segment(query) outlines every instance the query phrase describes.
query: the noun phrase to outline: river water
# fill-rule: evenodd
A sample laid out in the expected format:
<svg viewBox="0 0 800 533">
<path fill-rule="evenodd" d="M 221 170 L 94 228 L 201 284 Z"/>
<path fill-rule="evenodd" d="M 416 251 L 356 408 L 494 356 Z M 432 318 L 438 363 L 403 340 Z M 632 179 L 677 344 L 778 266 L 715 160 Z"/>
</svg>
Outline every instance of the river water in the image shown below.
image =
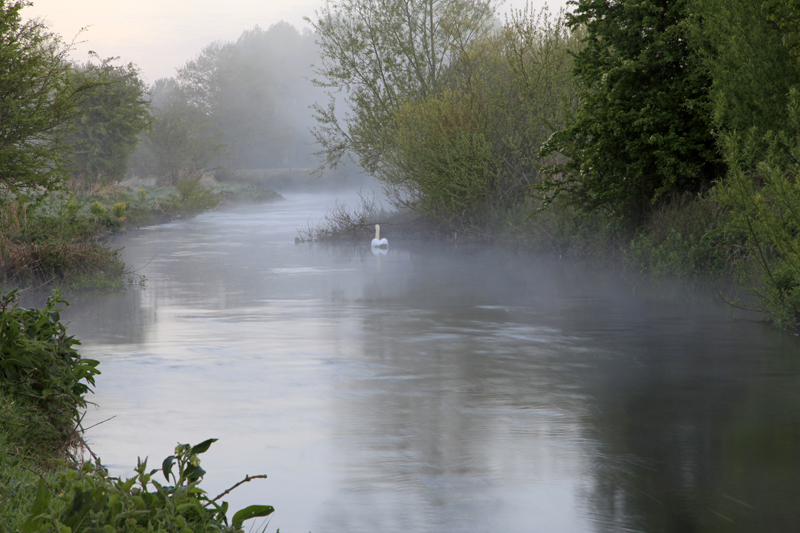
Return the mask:
<svg viewBox="0 0 800 533">
<path fill-rule="evenodd" d="M 287 533 L 326 532 L 617 532 L 800 531 L 800 347 L 797 336 L 765 326 L 754 316 L 732 313 L 709 286 L 635 277 L 576 263 L 463 246 L 403 244 L 382 228 L 391 245 L 386 255 L 373 256 L 368 246 L 295 244 L 296 229 L 317 221 L 334 202 L 334 196 L 291 195 L 282 203 L 231 208 L 121 236 L 126 262 L 147 278 L 145 287 L 133 286 L 123 293 L 75 297 L 65 315 L 86 356 L 101 360 L 101 371 L 85 427 L 115 417 L 87 432 L 93 448 L 115 475 L 129 475 L 141 455 L 157 468 L 178 442 L 197 443 L 210 437 L 220 438 L 203 457 L 204 486 L 213 496 L 250 474 L 268 473 L 268 479 L 245 484 L 227 498 L 233 510 L 256 502 L 276 506 L 267 530 Z"/>
</svg>

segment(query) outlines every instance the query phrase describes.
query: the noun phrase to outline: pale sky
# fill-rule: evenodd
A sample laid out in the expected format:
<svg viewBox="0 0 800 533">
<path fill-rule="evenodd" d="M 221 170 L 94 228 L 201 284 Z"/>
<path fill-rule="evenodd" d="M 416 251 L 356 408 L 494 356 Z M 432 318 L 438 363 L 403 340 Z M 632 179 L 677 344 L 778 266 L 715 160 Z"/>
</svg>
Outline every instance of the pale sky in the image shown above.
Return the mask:
<svg viewBox="0 0 800 533">
<path fill-rule="evenodd" d="M 133 62 L 141 68 L 144 79 L 150 84 L 158 78 L 174 76 L 176 69 L 195 56 L 208 44 L 216 40 L 235 41 L 243 31 L 258 25 L 265 29 L 280 21 L 286 21 L 299 28 L 305 27 L 303 16 L 313 17 L 314 11 L 324 3 L 320 0 L 34 0 L 34 5 L 22 11 L 24 17 L 41 17 L 47 20 L 51 29 L 69 41 L 77 35 L 77 41 L 85 41 L 76 46 L 75 60 L 86 60 L 89 49 L 97 52 L 101 58 L 119 56 L 122 62 Z M 510 7 L 522 8 L 526 0 L 507 0 L 499 11 L 504 14 Z M 548 3 L 553 10 L 565 6 L 567 0 L 550 0 Z M 537 8 L 545 4 L 545 0 L 531 0 L 531 5 Z"/>
</svg>

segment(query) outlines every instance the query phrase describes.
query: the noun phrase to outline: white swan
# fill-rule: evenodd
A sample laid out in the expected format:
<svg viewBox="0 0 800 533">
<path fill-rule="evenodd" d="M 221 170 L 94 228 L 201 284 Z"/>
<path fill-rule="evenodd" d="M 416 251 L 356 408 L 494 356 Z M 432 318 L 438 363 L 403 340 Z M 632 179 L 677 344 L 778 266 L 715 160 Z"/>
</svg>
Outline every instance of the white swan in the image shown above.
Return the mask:
<svg viewBox="0 0 800 533">
<path fill-rule="evenodd" d="M 376 236 L 371 242 L 371 247 L 388 247 L 388 241 L 386 238 L 380 239 L 380 227 L 377 223 L 375 226 L 376 232 Z"/>
</svg>

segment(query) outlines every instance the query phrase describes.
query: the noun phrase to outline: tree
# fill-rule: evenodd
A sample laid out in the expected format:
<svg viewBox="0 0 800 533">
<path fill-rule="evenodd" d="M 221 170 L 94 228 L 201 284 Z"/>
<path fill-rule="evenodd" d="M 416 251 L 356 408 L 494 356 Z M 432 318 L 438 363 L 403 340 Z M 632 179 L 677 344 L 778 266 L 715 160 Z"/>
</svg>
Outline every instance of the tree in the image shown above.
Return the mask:
<svg viewBox="0 0 800 533">
<path fill-rule="evenodd" d="M 38 20 L 22 21 L 21 10 L 32 3 L 24 0 L 11 1 L 0 0 L 0 195 L 28 190 L 50 190 L 60 185 L 66 173 L 64 156 L 70 121 L 80 112 L 79 106 L 87 90 L 94 86 L 94 81 L 81 81 L 71 78 L 72 66 L 67 57 L 72 48 Z"/>
<path fill-rule="evenodd" d="M 748 0 L 696 0 L 697 19 L 692 37 L 700 49 L 702 63 L 713 81 L 710 92 L 715 130 L 721 133 L 746 132 L 754 127 L 761 137 L 769 131 L 784 130 L 789 120 L 789 96 L 791 88 L 800 86 L 800 63 L 791 46 L 787 46 L 781 27 L 770 21 L 769 11 L 764 8 L 771 2 L 765 2 L 763 6 Z M 766 149 L 766 142 L 760 145 Z"/>
<path fill-rule="evenodd" d="M 301 33 L 288 23 L 278 23 L 265 31 L 257 26 L 243 33 L 236 42 L 215 42 L 205 47 L 199 55 L 179 69 L 177 80 L 189 98 L 189 102 L 208 116 L 215 134 L 219 134 L 229 147 L 223 163 L 230 167 L 259 168 L 304 162 L 309 157 L 302 153 L 304 147 L 312 141 L 304 131 L 308 107 L 315 99 L 310 93 L 306 78 L 311 76 L 310 65 L 317 56 L 311 32 Z"/>
<path fill-rule="evenodd" d="M 97 65 L 89 63 L 77 66 L 72 74 L 73 84 L 95 83 L 94 87 L 86 93 L 80 105 L 80 114 L 73 119 L 73 128 L 67 140 L 72 149 L 69 158 L 73 178 L 83 181 L 94 182 L 101 179 L 115 181 L 121 179 L 127 171 L 129 158 L 135 149 L 141 132 L 150 125 L 149 103 L 145 98 L 145 87 L 139 76 L 138 70 L 132 63 L 125 66 L 113 66 L 113 58 L 103 60 Z"/>
<path fill-rule="evenodd" d="M 317 104 L 313 107 L 318 124 L 314 131 L 325 165 L 333 169 L 346 154 L 352 155 L 363 169 L 381 178 L 387 155 L 391 151 L 394 128 L 394 114 L 405 101 L 420 100 L 441 94 L 448 71 L 461 50 L 474 40 L 488 34 L 493 20 L 494 0 L 344 0 L 336 3 L 329 1 L 315 14 L 315 20 L 305 19 L 315 30 L 320 51 L 320 62 L 315 68 L 315 84 L 325 89 L 329 96 L 327 107 Z M 342 114 L 337 107 L 336 96 L 341 97 L 346 109 Z"/>
<path fill-rule="evenodd" d="M 795 0 L 755 2 L 744 0 L 698 0 L 697 36 L 702 42 L 704 63 L 714 81 L 711 96 L 714 106 L 714 119 L 722 152 L 728 166 L 728 175 L 715 189 L 716 198 L 728 208 L 726 231 L 741 238 L 739 257 L 748 258 L 740 271 L 747 276 L 748 287 L 759 297 L 761 310 L 779 326 L 795 326 L 800 318 L 800 184 L 800 167 L 797 156 L 800 145 L 800 73 L 797 4 Z"/>
<path fill-rule="evenodd" d="M 577 113 L 565 129 L 556 133 L 545 146 L 543 154 L 562 154 L 567 160 L 551 168 L 549 178 L 539 187 L 548 202 L 560 196 L 568 203 L 583 210 L 606 209 L 617 217 L 638 220 L 647 214 L 653 203 L 672 193 L 699 191 L 721 174 L 721 165 L 712 131 L 709 91 L 711 80 L 701 65 L 688 39 L 692 1 L 686 0 L 578 0 L 576 9 L 569 17 L 570 28 L 586 27 L 585 47 L 575 58 L 575 73 L 582 85 L 581 100 Z"/>
<path fill-rule="evenodd" d="M 768 21 L 775 25 L 782 33 L 782 42 L 791 52 L 795 57 L 800 56 L 800 0 L 766 0 L 761 3 L 761 8 Z"/>
<path fill-rule="evenodd" d="M 212 125 L 205 114 L 197 106 L 192 105 L 184 91 L 174 79 L 161 79 L 156 81 L 151 89 L 152 123 L 150 130 L 143 135 L 139 147 L 133 157 L 132 170 L 143 175 L 155 175 L 173 186 L 182 178 L 192 176 L 207 168 L 213 159 L 223 153 L 225 145 L 221 142 L 219 134 L 214 134 Z"/>
</svg>

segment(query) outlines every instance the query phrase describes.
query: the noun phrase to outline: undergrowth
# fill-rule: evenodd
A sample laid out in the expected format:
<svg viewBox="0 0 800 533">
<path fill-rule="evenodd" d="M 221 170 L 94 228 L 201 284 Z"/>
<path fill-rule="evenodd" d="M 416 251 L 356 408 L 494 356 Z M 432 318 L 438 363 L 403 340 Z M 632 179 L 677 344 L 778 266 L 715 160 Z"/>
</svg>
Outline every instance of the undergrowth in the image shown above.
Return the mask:
<svg viewBox="0 0 800 533">
<path fill-rule="evenodd" d="M 228 519 L 228 504 L 221 499 L 242 483 L 267 476 L 249 476 L 213 499 L 199 486 L 205 473 L 199 458 L 217 439 L 209 439 L 197 445 L 181 444 L 161 464 L 161 469 L 147 470 L 147 460 L 139 460 L 134 478 L 124 479 L 110 476 L 99 460 L 84 463 L 82 451 L 88 450 L 82 438 L 82 414 L 88 403 L 86 397 L 96 382 L 98 361 L 81 357 L 76 348 L 80 343 L 68 334 L 60 316 L 62 301 L 60 293 L 54 293 L 40 310 L 18 307 L 17 290 L 0 296 L 0 518 L 0 530 L 25 533 L 172 532 L 217 532 L 240 533 L 246 520 L 270 515 L 275 510 L 269 505 L 252 505 L 235 513 Z M 160 471 L 164 478 L 160 483 L 155 477 Z"/>
<path fill-rule="evenodd" d="M 81 358 L 75 347 L 81 343 L 67 334 L 66 328 L 60 320 L 61 304 L 66 304 L 58 291 L 49 297 L 42 309 L 19 308 L 16 290 L 0 296 L 0 390 L 4 395 L 0 400 L 0 429 L 21 447 L 22 453 L 33 453 L 39 456 L 62 456 L 70 453 L 78 441 L 77 428 L 81 410 L 87 406 L 86 394 L 90 392 L 97 374 L 98 361 Z"/>
</svg>

